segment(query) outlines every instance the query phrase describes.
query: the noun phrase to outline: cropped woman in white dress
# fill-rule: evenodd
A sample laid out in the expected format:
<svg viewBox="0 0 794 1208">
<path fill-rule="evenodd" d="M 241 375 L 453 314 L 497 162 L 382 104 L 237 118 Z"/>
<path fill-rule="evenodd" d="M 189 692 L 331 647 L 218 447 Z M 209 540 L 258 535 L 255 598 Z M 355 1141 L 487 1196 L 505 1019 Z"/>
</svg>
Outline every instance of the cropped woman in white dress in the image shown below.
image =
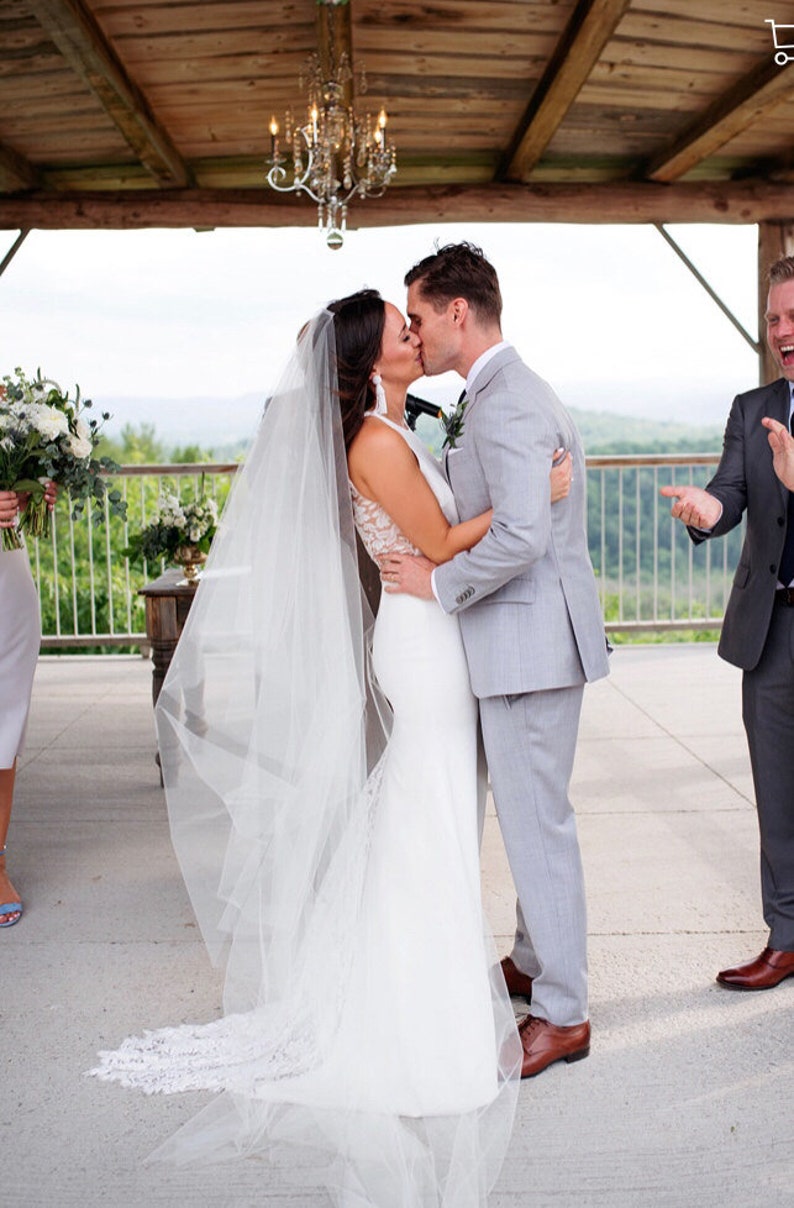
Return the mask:
<svg viewBox="0 0 794 1208">
<path fill-rule="evenodd" d="M 27 550 L 5 550 L 0 543 L 0 682 L 2 689 L 0 700 L 0 928 L 10 927 L 19 921 L 23 911 L 22 903 L 6 871 L 6 845 L 13 803 L 17 757 L 22 753 L 32 690 L 33 679 L 39 652 L 41 630 L 37 595 L 31 574 Z M 20 509 L 24 509 L 26 497 L 13 491 L 0 491 L 0 529 L 16 526 Z M 55 488 L 51 483 L 46 494 L 51 507 L 54 502 Z"/>
<path fill-rule="evenodd" d="M 477 717 L 457 622 L 434 604 L 402 596 L 384 596 L 374 631 L 373 676 L 368 673 L 368 624 L 357 576 L 353 518 L 371 554 L 417 548 L 439 561 L 476 542 L 488 527 L 488 515 L 458 525 L 451 492 L 434 459 L 403 422 L 406 391 L 422 371 L 416 343 L 398 311 L 371 290 L 332 305 L 308 325 L 234 486 L 198 593 L 158 702 L 158 730 L 173 840 L 210 953 L 225 963 L 224 1017 L 212 1024 L 160 1029 L 103 1054 L 95 1075 L 154 1092 L 207 1088 L 224 1092 L 154 1155 L 185 1163 L 259 1152 L 277 1162 L 281 1143 L 310 1146 L 324 1164 L 323 1182 L 337 1203 L 362 1208 L 478 1208 L 498 1174 L 511 1131 L 521 1057 L 512 1010 L 481 913 L 477 821 Z"/>
</svg>

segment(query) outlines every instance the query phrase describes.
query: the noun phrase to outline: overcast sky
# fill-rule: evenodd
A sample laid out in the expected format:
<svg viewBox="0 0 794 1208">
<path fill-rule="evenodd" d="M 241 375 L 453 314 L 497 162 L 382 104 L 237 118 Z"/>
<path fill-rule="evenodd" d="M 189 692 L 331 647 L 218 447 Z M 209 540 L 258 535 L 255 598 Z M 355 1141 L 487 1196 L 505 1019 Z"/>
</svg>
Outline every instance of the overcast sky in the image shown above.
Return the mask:
<svg viewBox="0 0 794 1208">
<path fill-rule="evenodd" d="M 330 252 L 316 229 L 105 232 L 99 231 L 31 232 L 0 280 L 0 374 L 18 365 L 31 372 L 38 366 L 64 386 L 76 383 L 97 402 L 138 399 L 142 418 L 152 418 L 144 400 L 211 398 L 220 401 L 250 394 L 263 398 L 279 374 L 300 324 L 326 302 L 367 284 L 404 308 L 404 271 L 441 241 L 468 238 L 481 245 L 500 273 L 505 303 L 503 330 L 531 366 L 550 381 L 564 400 L 575 407 L 721 423 L 736 391 L 757 385 L 757 358 L 654 229 L 649 227 L 466 224 L 349 232 L 342 251 Z M 753 335 L 756 327 L 756 227 L 681 226 L 669 228 Z M 0 232 L 0 257 L 17 233 Z M 133 412 L 116 403 L 123 420 Z"/>
</svg>

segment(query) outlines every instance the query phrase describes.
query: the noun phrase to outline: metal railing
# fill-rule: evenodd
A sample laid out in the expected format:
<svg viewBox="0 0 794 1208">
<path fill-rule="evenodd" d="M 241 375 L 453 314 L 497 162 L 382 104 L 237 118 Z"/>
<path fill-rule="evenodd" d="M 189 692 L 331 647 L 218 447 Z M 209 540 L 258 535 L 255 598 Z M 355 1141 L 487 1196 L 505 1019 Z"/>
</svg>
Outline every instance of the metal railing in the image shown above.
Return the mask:
<svg viewBox="0 0 794 1208">
<path fill-rule="evenodd" d="M 658 494 L 665 483 L 705 485 L 718 459 L 717 454 L 588 457 L 588 539 L 608 631 L 627 635 L 640 632 L 711 631 L 720 627 L 742 538 L 741 529 L 720 540 L 694 547 L 682 526 L 670 516 L 669 502 Z M 51 539 L 31 544 L 31 563 L 40 599 L 44 649 L 130 648 L 146 644 L 144 603 L 139 589 L 162 572 L 164 563 L 134 567 L 122 553 L 131 534 L 150 520 L 162 488 L 176 489 L 183 499 L 196 497 L 203 491 L 223 504 L 237 466 L 233 463 L 125 466 L 114 479 L 129 507 L 125 523 L 106 514 L 104 526 L 93 526 L 88 512 L 73 522 L 65 500 L 60 500 L 54 514 Z"/>
<path fill-rule="evenodd" d="M 695 546 L 682 525 L 669 514 L 672 501 L 659 495 L 664 484 L 705 486 L 719 460 L 719 454 L 654 455 L 596 456 L 588 458 L 588 540 L 608 632 L 628 634 L 634 632 L 717 631 L 721 625 L 744 535 L 744 522 L 727 536 Z"/>
<path fill-rule="evenodd" d="M 175 491 L 184 500 L 198 497 L 202 492 L 224 503 L 237 463 L 202 463 L 198 464 L 130 465 L 122 467 L 109 481 L 118 488 L 127 504 L 126 521 L 110 515 L 106 503 L 104 525 L 94 525 L 88 508 L 78 520 L 72 520 L 67 500 L 60 498 L 52 517 L 50 539 L 31 543 L 31 565 L 38 592 L 42 625 L 42 649 L 128 648 L 146 644 L 144 601 L 138 591 L 165 569 L 164 561 L 134 566 L 123 553 L 132 534 L 148 523 L 156 509 L 161 490 Z"/>
</svg>

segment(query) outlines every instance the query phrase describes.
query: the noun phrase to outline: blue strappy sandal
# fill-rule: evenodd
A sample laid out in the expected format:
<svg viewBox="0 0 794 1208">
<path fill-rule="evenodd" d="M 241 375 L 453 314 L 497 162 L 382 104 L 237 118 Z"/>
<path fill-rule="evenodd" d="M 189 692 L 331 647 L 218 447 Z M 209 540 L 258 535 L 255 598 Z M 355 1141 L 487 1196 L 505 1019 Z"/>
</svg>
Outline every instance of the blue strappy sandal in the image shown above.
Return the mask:
<svg viewBox="0 0 794 1208">
<path fill-rule="evenodd" d="M 0 928 L 9 927 L 15 925 L 21 917 L 23 912 L 23 907 L 21 901 L 14 901 L 16 902 L 0 903 L 0 918 L 7 915 L 16 914 L 16 917 L 4 922 L 0 922 Z M 0 849 L 0 857 L 5 856 L 7 848 Z"/>
</svg>

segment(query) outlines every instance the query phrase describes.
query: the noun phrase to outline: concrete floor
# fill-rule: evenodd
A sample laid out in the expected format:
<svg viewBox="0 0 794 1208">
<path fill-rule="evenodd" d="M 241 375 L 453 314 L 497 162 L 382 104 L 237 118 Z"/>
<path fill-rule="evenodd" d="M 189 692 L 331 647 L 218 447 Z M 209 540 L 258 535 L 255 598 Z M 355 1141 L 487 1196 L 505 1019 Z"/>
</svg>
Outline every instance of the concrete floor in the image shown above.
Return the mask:
<svg viewBox="0 0 794 1208">
<path fill-rule="evenodd" d="M 717 969 L 754 955 L 766 942 L 758 901 L 757 830 L 740 711 L 740 678 L 708 645 L 619 648 L 612 657 L 612 678 L 587 689 L 573 790 L 588 883 L 593 1047 L 588 1061 L 556 1066 L 523 1085 L 514 1140 L 490 1208 L 672 1208 L 794 1204 L 794 1129 L 792 1122 L 794 980 L 761 995 L 724 992 L 713 981 Z M 27 905 L 21 924 L 0 934 L 0 1130 L 0 1208 L 137 1208 L 158 1204 L 179 1208 L 320 1207 L 325 1197 L 291 1190 L 257 1160 L 187 1171 L 142 1166 L 142 1159 L 209 1098 L 205 1094 L 151 1098 L 81 1077 L 96 1052 L 145 1027 L 214 1017 L 220 1006 L 220 983 L 205 957 L 170 846 L 154 754 L 150 696 L 151 666 L 138 658 L 47 658 L 41 660 L 10 838 L 9 867 Z M 496 824 L 489 818 L 483 858 L 487 905 L 500 949 L 509 950 L 513 893 Z"/>
</svg>

